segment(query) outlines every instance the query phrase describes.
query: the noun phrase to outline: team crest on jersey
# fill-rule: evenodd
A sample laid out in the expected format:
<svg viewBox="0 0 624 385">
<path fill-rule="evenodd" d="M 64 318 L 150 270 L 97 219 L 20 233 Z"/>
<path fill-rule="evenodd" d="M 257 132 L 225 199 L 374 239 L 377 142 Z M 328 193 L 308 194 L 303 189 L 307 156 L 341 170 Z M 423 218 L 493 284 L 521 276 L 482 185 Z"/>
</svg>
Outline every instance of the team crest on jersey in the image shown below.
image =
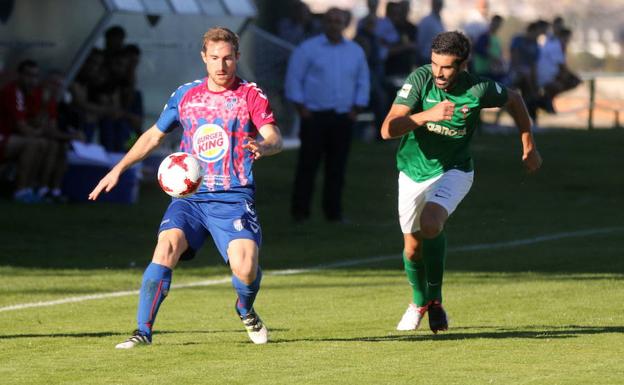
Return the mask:
<svg viewBox="0 0 624 385">
<path fill-rule="evenodd" d="M 205 124 L 199 127 L 198 127 L 193 136 L 193 149 L 196 154 L 202 161 L 210 163 L 216 162 L 222 159 L 228 151 L 230 145 L 229 138 L 226 132 L 221 126 L 214 124 Z"/>
<path fill-rule="evenodd" d="M 238 98 L 236 97 L 227 97 L 225 105 L 226 109 L 231 110 L 235 107 L 238 101 Z"/>
<path fill-rule="evenodd" d="M 467 114 L 470 110 L 470 108 L 468 106 L 464 105 L 460 110 L 460 112 L 462 112 L 464 120 L 465 118 L 466 120 Z"/>
</svg>

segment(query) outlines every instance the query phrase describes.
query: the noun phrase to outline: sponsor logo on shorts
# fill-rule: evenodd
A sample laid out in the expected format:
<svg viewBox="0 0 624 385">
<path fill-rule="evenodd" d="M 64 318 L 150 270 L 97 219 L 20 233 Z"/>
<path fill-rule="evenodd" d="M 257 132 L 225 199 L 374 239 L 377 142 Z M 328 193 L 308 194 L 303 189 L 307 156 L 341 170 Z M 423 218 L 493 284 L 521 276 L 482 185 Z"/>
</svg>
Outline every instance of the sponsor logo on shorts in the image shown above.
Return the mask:
<svg viewBox="0 0 624 385">
<path fill-rule="evenodd" d="M 202 161 L 210 163 L 216 162 L 222 159 L 228 151 L 230 146 L 229 138 L 225 130 L 221 126 L 214 124 L 205 124 L 199 127 L 198 127 L 193 136 L 193 150 Z"/>
<path fill-rule="evenodd" d="M 441 187 L 434 192 L 434 197 L 436 197 L 446 199 L 450 199 L 452 194 L 451 193 L 448 189 L 449 188 Z"/>
</svg>

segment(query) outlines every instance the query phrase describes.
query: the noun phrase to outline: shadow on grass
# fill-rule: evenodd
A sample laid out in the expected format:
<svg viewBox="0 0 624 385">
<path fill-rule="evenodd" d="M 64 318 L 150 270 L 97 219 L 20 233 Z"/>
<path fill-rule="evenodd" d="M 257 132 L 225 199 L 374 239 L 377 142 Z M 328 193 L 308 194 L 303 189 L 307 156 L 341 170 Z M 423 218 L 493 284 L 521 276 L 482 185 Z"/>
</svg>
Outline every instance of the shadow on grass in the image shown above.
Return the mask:
<svg viewBox="0 0 624 385">
<path fill-rule="evenodd" d="M 300 338 L 276 338 L 271 340 L 270 344 L 277 344 L 307 342 L 412 342 L 435 341 L 449 341 L 487 339 L 533 339 L 540 340 L 573 338 L 585 335 L 624 333 L 624 326 L 592 326 L 567 325 L 559 327 L 535 326 L 522 327 L 514 329 L 498 327 L 488 327 L 478 326 L 472 327 L 454 328 L 449 332 L 435 335 L 422 332 L 418 334 L 394 334 L 379 336 Z M 128 332 L 120 332 L 105 331 L 101 332 L 55 333 L 32 333 L 0 335 L 0 340 L 4 340 L 28 338 L 102 338 L 116 336 L 127 336 Z M 246 333 L 241 329 L 230 329 L 226 330 L 164 330 L 156 332 L 154 336 L 172 334 L 197 334 Z M 272 328 L 271 332 L 289 332 L 288 328 Z M 198 344 L 196 343 L 184 342 L 180 345 Z"/>
<path fill-rule="evenodd" d="M 412 341 L 416 342 L 421 341 L 450 341 L 480 339 L 513 339 L 517 338 L 526 339 L 561 339 L 572 338 L 583 335 L 624 333 L 624 326 L 589 326 L 568 325 L 560 327 L 536 326 L 513 329 L 484 327 L 456 328 L 452 331 L 441 334 L 395 334 L 380 336 L 341 338 L 340 337 L 330 338 L 275 339 L 271 343 L 316 342 L 373 342 Z M 485 330 L 486 331 L 462 332 L 469 329 Z"/>
<path fill-rule="evenodd" d="M 66 333 L 35 333 L 13 334 L 0 335 L 0 340 L 18 339 L 25 338 L 98 338 L 116 336 L 128 336 L 130 332 L 121 332 L 104 331 L 100 332 L 88 332 Z M 160 335 L 175 334 L 209 334 L 232 333 L 246 333 L 245 329 L 239 328 L 235 329 L 225 330 L 160 330 L 153 333 L 156 338 Z M 282 332 L 286 332 L 290 329 L 280 328 L 272 328 L 271 331 Z"/>
</svg>

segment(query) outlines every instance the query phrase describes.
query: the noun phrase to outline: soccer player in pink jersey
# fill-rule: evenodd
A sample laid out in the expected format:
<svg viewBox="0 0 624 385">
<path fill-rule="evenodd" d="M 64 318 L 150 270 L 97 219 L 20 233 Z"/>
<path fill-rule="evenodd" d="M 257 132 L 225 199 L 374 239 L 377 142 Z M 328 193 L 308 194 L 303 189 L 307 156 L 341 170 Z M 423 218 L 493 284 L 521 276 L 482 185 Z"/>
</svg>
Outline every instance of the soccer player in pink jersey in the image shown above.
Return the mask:
<svg viewBox="0 0 624 385">
<path fill-rule="evenodd" d="M 184 129 L 180 149 L 193 155 L 201 161 L 204 174 L 203 183 L 196 194 L 185 198 L 174 198 L 164 214 L 151 264 L 145 270 L 140 292 L 137 319 L 138 327 L 128 339 L 115 347 L 122 349 L 151 344 L 153 325 L 160 305 L 169 291 L 173 269 L 179 260 L 191 259 L 210 234 L 220 253 L 233 272 L 232 283 L 238 295 L 235 308 L 253 343 L 262 344 L 268 342 L 268 330 L 252 306 L 259 289 L 262 275 L 258 260 L 262 236 L 254 204 L 255 189 L 252 171 L 254 160 L 281 152 L 282 139 L 266 96 L 256 85 L 245 81 L 236 76 L 239 48 L 238 36 L 227 28 L 215 27 L 204 33 L 201 55 L 208 73 L 206 78 L 182 85 L 173 93 L 156 123 L 139 137 L 135 144 L 98 184 L 88 197 L 94 201 L 103 192 L 109 192 L 118 182 L 120 175 L 135 163 L 143 159 L 161 143 L 166 134 L 179 125 Z"/>
</svg>

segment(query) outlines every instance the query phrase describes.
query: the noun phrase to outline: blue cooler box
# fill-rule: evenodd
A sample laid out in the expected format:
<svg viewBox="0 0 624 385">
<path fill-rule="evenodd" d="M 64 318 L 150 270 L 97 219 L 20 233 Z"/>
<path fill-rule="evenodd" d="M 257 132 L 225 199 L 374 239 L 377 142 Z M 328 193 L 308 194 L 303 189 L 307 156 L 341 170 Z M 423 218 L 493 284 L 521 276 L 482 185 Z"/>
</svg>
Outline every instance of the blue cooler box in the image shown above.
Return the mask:
<svg viewBox="0 0 624 385">
<path fill-rule="evenodd" d="M 95 161 L 81 158 L 72 151 L 68 152 L 68 168 L 65 174 L 62 187 L 63 193 L 68 197 L 71 202 L 84 202 L 88 201 L 88 195 L 95 187 L 102 177 L 104 177 L 109 171 L 125 154 L 121 153 L 109 153 L 109 162 Z M 134 203 L 138 200 L 141 164 L 139 163 L 124 172 L 121 176 L 117 185 L 108 193 L 103 191 L 96 201 L 130 204 Z"/>
</svg>

